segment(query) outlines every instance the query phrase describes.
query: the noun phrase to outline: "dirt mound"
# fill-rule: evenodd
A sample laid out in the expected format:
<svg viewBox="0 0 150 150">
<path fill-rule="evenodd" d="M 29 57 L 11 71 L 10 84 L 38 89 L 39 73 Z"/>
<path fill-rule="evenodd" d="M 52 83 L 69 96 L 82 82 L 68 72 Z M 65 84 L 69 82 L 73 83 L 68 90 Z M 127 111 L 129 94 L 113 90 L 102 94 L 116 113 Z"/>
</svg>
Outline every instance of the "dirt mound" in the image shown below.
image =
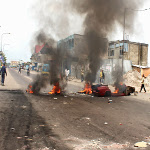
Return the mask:
<svg viewBox="0 0 150 150">
<path fill-rule="evenodd" d="M 130 71 L 126 73 L 123 77 L 124 79 L 124 83 L 127 85 L 131 86 L 140 87 L 141 85 L 142 76 L 141 75 L 138 71 L 134 70 L 132 71 Z M 145 79 L 145 86 L 150 86 L 150 75 L 146 78 Z"/>
<path fill-rule="evenodd" d="M 141 86 L 141 78 L 142 80 L 141 74 L 137 71 L 133 70 L 135 71 L 130 71 L 126 73 L 123 77 L 124 78 L 124 82 L 126 85 L 135 86 Z"/>
</svg>

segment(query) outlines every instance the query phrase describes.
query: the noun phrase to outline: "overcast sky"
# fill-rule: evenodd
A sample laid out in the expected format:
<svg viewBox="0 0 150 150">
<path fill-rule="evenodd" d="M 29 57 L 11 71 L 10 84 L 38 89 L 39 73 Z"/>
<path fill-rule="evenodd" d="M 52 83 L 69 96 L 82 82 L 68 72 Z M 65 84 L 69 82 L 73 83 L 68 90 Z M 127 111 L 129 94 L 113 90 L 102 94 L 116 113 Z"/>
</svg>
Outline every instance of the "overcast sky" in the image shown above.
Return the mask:
<svg viewBox="0 0 150 150">
<path fill-rule="evenodd" d="M 13 60 L 19 60 L 30 61 L 31 54 L 31 50 L 33 50 L 33 47 L 31 47 L 31 41 L 33 40 L 34 36 L 33 35 L 41 28 L 39 25 L 38 19 L 36 17 L 36 10 L 34 13 L 34 9 L 38 0 L 0 0 L 0 37 L 1 35 L 0 40 L 2 37 L 2 47 L 5 54 L 9 62 Z M 54 23 L 57 22 L 61 18 L 62 20 L 65 19 L 64 15 L 68 15 L 69 21 L 69 30 L 65 35 L 62 30 L 63 36 L 59 36 L 61 31 L 59 31 L 59 34 L 55 35 L 56 39 L 63 38 L 75 33 L 82 34 L 82 26 L 83 16 L 79 16 L 73 13 L 67 14 L 64 8 L 64 7 L 59 6 L 59 2 L 62 0 L 49 0 L 52 4 L 49 8 L 51 12 L 55 12 L 56 16 L 51 16 L 50 14 L 50 17 L 54 19 L 55 17 Z M 150 10 L 142 12 L 137 12 L 138 16 L 135 23 L 136 23 L 133 34 L 129 33 L 126 31 L 127 38 L 131 41 L 139 42 L 144 43 L 150 44 L 150 20 L 149 22 L 150 14 Z M 111 40 L 122 40 L 123 35 L 122 30 L 122 28 L 118 27 L 116 31 L 108 38 Z M 144 6 L 141 7 L 141 9 L 148 8 L 150 8 L 150 2 L 146 2 Z M 39 1 L 42 3 L 46 0 L 42 0 L 44 1 Z M 4 33 L 11 33 L 9 34 L 2 34 Z M 150 62 L 149 60 L 149 64 L 150 66 Z M 56 31 L 57 29 L 53 30 Z"/>
</svg>

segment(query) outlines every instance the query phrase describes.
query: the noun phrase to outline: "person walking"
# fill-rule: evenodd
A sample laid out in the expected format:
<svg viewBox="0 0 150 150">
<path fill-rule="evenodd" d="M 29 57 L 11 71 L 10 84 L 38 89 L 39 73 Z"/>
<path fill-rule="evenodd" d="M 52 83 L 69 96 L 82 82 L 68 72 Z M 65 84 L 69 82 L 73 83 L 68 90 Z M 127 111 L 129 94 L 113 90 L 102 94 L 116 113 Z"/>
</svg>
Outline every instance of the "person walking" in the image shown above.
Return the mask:
<svg viewBox="0 0 150 150">
<path fill-rule="evenodd" d="M 145 94 L 146 93 L 145 84 L 144 86 L 145 82 L 144 84 L 145 80 L 145 77 L 143 73 L 142 77 L 141 86 L 140 93 L 144 87 Z"/>
<path fill-rule="evenodd" d="M 100 75 L 100 84 L 104 84 L 105 75 L 102 69 L 101 68 Z"/>
<path fill-rule="evenodd" d="M 19 71 L 17 72 L 21 74 L 21 66 L 19 66 Z"/>
<path fill-rule="evenodd" d="M 1 83 L 3 87 L 4 85 L 5 75 L 5 73 L 7 77 L 7 73 L 6 68 L 4 63 L 1 69 Z"/>
</svg>

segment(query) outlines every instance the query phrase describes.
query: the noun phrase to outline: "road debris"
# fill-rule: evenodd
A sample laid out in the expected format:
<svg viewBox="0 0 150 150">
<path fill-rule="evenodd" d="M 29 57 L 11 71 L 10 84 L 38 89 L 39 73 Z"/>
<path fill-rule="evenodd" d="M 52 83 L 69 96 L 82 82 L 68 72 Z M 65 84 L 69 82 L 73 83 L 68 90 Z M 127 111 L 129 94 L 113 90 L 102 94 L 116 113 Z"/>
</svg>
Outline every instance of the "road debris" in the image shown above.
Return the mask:
<svg viewBox="0 0 150 150">
<path fill-rule="evenodd" d="M 141 141 L 143 142 L 138 142 L 134 144 L 134 147 L 146 148 L 147 146 L 147 142 Z"/>
<path fill-rule="evenodd" d="M 40 127 L 44 127 L 46 125 L 39 125 Z"/>
<path fill-rule="evenodd" d="M 12 131 L 16 130 L 14 129 L 16 128 L 11 128 Z"/>
<path fill-rule="evenodd" d="M 28 136 L 23 136 L 26 138 L 28 138 Z"/>
<path fill-rule="evenodd" d="M 34 139 L 29 138 L 25 140 L 29 141 L 32 141 Z"/>
<path fill-rule="evenodd" d="M 56 100 L 58 98 L 53 98 Z"/>
<path fill-rule="evenodd" d="M 22 137 L 17 137 L 17 139 L 22 139 Z"/>
<path fill-rule="evenodd" d="M 63 102 L 64 105 L 69 104 L 67 102 Z"/>
<path fill-rule="evenodd" d="M 47 147 L 43 148 L 38 149 L 40 150 L 51 150 Z M 55 149 L 54 148 L 54 150 L 55 150 Z"/>
<path fill-rule="evenodd" d="M 25 105 L 21 106 L 21 108 L 26 109 L 27 107 L 28 106 L 23 106 Z"/>
<path fill-rule="evenodd" d="M 103 124 L 107 125 L 109 123 L 106 122 Z"/>
<path fill-rule="evenodd" d="M 112 100 L 109 99 L 108 104 L 112 103 Z"/>
</svg>

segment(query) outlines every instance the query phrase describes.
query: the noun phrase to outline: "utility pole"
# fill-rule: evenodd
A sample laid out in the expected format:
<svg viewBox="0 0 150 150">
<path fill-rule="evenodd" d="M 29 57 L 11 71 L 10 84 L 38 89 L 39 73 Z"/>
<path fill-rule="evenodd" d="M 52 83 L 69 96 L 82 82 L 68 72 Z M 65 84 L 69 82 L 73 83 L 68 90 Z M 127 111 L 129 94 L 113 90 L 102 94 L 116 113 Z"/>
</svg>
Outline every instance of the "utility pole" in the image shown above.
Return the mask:
<svg viewBox="0 0 150 150">
<path fill-rule="evenodd" d="M 124 59 L 124 55 L 125 41 L 125 36 L 124 38 L 125 32 L 125 20 L 126 12 L 126 8 L 124 8 L 124 18 L 123 31 L 123 43 L 122 56 L 122 76 L 123 78 L 124 70 L 124 64 L 123 66 Z"/>
</svg>

